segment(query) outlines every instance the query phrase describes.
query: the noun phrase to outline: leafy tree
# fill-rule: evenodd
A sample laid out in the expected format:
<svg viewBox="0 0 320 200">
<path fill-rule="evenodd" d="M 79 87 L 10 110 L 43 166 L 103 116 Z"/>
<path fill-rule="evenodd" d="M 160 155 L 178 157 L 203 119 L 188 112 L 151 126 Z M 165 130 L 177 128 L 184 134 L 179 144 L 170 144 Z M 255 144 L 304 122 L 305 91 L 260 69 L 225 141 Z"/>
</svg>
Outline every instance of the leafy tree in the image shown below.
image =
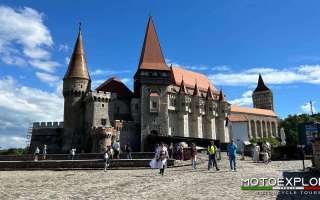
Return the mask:
<svg viewBox="0 0 320 200">
<path fill-rule="evenodd" d="M 284 130 L 286 134 L 286 141 L 288 146 L 296 146 L 298 143 L 298 124 L 308 122 L 316 121 L 320 122 L 320 113 L 312 115 L 303 114 L 297 115 L 290 115 L 284 119 L 280 120 L 280 128 L 284 128 Z"/>
</svg>

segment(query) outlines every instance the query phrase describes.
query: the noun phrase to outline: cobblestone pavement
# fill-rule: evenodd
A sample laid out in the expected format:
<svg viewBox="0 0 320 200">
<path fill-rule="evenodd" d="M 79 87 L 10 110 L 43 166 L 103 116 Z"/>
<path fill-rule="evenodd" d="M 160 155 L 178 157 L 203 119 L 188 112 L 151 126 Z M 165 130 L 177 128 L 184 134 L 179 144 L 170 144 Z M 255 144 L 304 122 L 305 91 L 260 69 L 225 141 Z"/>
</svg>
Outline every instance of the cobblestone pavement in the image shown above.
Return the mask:
<svg viewBox="0 0 320 200">
<path fill-rule="evenodd" d="M 85 170 L 77 171 L 0 171 L 0 199 L 140 199 L 220 199 L 296 199 L 300 199 L 303 197 L 296 198 L 296 195 L 284 194 L 279 194 L 272 192 L 265 193 L 254 191 L 240 191 L 241 178 L 247 178 L 254 177 L 258 178 L 267 177 L 271 177 L 276 178 L 281 177 L 283 172 L 298 172 L 302 167 L 301 161 L 274 161 L 269 164 L 257 163 L 247 160 L 243 161 L 237 160 L 238 172 L 229 172 L 227 156 L 223 154 L 222 161 L 218 162 L 221 171 L 207 170 L 207 161 L 203 159 L 197 170 L 192 170 L 191 166 L 187 166 L 167 169 L 163 177 L 158 174 L 158 170 L 145 169 L 133 170 L 110 170 L 106 172 Z M 317 195 L 303 196 L 307 199 L 320 199 Z M 310 161 L 307 161 L 305 165 L 310 166 Z"/>
</svg>

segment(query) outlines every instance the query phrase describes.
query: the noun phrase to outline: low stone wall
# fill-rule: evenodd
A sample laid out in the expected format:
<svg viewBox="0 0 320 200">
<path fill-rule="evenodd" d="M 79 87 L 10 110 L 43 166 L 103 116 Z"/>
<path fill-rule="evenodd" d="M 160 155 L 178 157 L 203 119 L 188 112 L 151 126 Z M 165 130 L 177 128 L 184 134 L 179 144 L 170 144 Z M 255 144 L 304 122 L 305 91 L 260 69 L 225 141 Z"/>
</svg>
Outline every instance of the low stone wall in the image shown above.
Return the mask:
<svg viewBox="0 0 320 200">
<path fill-rule="evenodd" d="M 0 170 L 57 170 L 80 169 L 103 169 L 105 162 L 101 159 L 94 160 L 54 160 L 36 161 L 38 162 L 32 161 L 0 161 Z M 110 161 L 110 168 L 120 168 L 118 169 L 125 168 L 149 168 L 150 159 L 115 159 Z M 174 160 L 169 159 L 167 164 L 169 168 L 170 167 L 174 166 Z"/>
<path fill-rule="evenodd" d="M 31 154 L 26 154 L 24 155 L 0 155 L 0 161 L 33 161 L 35 155 Z M 74 160 L 82 160 L 99 159 L 103 159 L 104 155 L 101 153 L 85 153 L 83 154 L 76 154 L 74 158 Z M 132 154 L 132 158 L 135 159 L 151 159 L 155 156 L 153 152 L 133 152 Z M 70 155 L 68 154 L 47 154 L 46 159 L 47 160 L 68 160 L 70 159 Z M 125 159 L 127 155 L 126 153 L 123 153 L 119 155 L 121 159 Z M 43 155 L 39 155 L 39 160 L 41 160 Z"/>
</svg>

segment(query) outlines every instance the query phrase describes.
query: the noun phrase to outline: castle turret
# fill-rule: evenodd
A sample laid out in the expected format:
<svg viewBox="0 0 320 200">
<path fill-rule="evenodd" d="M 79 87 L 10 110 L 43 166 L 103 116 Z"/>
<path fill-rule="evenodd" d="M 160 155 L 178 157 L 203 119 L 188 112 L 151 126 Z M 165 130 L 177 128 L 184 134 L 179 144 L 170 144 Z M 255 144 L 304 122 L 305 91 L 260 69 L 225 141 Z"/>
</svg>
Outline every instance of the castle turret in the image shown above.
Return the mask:
<svg viewBox="0 0 320 200">
<path fill-rule="evenodd" d="M 165 62 L 153 21 L 150 15 L 148 22 L 145 35 L 139 63 L 137 71 L 134 76 L 134 98 L 140 98 L 141 124 L 141 148 L 147 147 L 144 143 L 146 136 L 150 134 L 159 135 L 168 135 L 168 102 L 167 93 L 168 87 L 171 82 L 171 71 Z"/>
<path fill-rule="evenodd" d="M 261 74 L 259 74 L 259 77 L 257 86 L 252 95 L 253 103 L 253 107 L 256 108 L 272 110 L 274 110 L 273 101 L 273 96 L 272 92 L 265 84 L 262 78 Z"/>
<path fill-rule="evenodd" d="M 69 64 L 67 71 L 63 79 L 63 85 L 64 107 L 64 132 L 62 152 L 67 152 L 72 148 L 76 148 L 81 151 L 81 144 L 84 137 L 84 107 L 82 102 L 85 95 L 90 90 L 91 86 L 91 82 L 90 77 L 88 71 L 87 64 L 84 51 L 82 38 L 81 27 L 79 27 L 79 31 L 73 52 Z"/>
</svg>

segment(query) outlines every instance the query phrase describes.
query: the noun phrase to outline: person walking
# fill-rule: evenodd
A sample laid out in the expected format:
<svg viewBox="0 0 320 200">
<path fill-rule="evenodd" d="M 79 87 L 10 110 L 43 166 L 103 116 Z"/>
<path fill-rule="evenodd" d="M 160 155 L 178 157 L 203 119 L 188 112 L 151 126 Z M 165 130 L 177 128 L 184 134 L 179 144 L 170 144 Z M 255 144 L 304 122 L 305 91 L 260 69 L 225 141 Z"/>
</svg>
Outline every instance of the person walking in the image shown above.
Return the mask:
<svg viewBox="0 0 320 200">
<path fill-rule="evenodd" d="M 112 148 L 114 153 L 113 157 L 116 159 L 119 159 L 120 157 L 120 146 L 119 141 L 117 141 L 113 143 Z"/>
<path fill-rule="evenodd" d="M 255 162 L 259 162 L 260 147 L 258 144 L 255 144 L 253 148 L 253 161 Z"/>
<path fill-rule="evenodd" d="M 193 143 L 191 147 L 191 155 L 192 165 L 193 169 L 196 169 L 196 165 L 197 153 L 196 145 Z"/>
<path fill-rule="evenodd" d="M 219 171 L 220 169 L 218 167 L 216 160 L 216 154 L 215 156 L 217 149 L 217 148 L 212 140 L 211 143 L 208 147 L 208 150 L 207 151 L 209 160 L 208 161 L 208 169 L 209 171 L 211 167 L 212 169 L 215 165 L 216 170 Z"/>
<path fill-rule="evenodd" d="M 232 171 L 236 171 L 236 160 L 237 146 L 232 139 L 231 142 L 228 146 L 228 153 L 230 165 L 230 170 Z"/>
<path fill-rule="evenodd" d="M 169 150 L 168 148 L 169 158 L 173 158 L 173 152 L 174 148 L 173 143 L 170 143 Z"/>
<path fill-rule="evenodd" d="M 127 154 L 127 159 L 132 159 L 132 155 L 131 154 L 132 150 L 129 144 L 126 144 L 125 147 L 125 151 Z"/>
<path fill-rule="evenodd" d="M 34 157 L 34 161 L 38 161 L 38 159 L 40 151 L 39 147 L 37 146 L 35 150 Z"/>
<path fill-rule="evenodd" d="M 73 147 L 70 151 L 71 159 L 74 160 L 75 155 L 76 151 L 75 147 L 74 149 Z"/>
<path fill-rule="evenodd" d="M 47 146 L 45 143 L 43 147 L 43 153 L 42 151 L 43 155 L 43 160 L 46 160 L 47 150 Z"/>
<path fill-rule="evenodd" d="M 104 157 L 105 167 L 104 168 L 104 172 L 106 172 L 108 167 L 110 166 L 110 153 L 111 153 L 108 149 L 106 152 L 105 150 Z"/>
<path fill-rule="evenodd" d="M 165 143 L 161 143 L 160 148 L 159 154 L 160 152 L 159 159 L 159 165 L 160 173 L 163 177 L 165 169 L 167 164 L 168 152 L 167 147 L 163 144 Z"/>
</svg>

